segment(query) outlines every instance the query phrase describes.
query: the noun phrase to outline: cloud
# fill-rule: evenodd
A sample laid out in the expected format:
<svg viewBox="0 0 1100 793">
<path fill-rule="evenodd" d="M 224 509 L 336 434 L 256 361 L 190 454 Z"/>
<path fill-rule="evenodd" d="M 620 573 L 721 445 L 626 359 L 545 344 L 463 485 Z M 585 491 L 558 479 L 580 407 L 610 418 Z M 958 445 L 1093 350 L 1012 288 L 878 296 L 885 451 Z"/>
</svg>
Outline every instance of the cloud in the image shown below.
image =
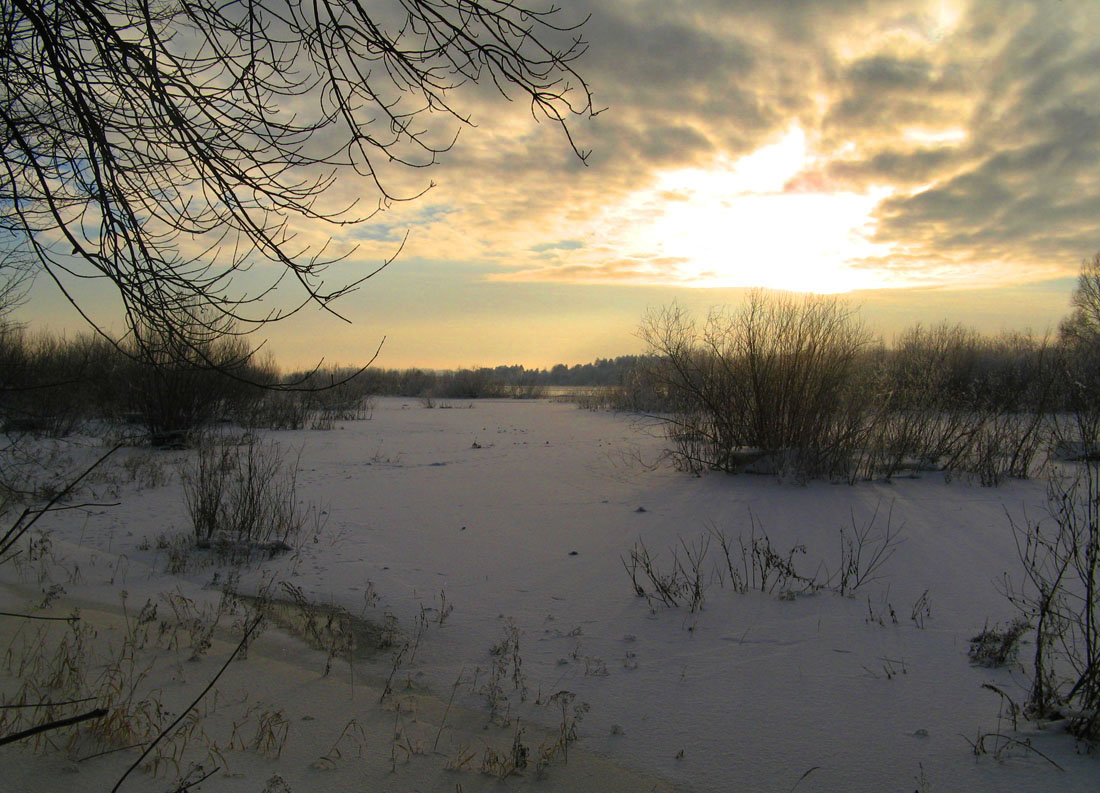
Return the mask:
<svg viewBox="0 0 1100 793">
<path fill-rule="evenodd" d="M 717 209 L 738 205 L 718 187 L 701 190 L 691 174 L 734 173 L 738 162 L 797 128 L 805 136 L 805 161 L 774 190 L 808 198 L 875 199 L 865 224 L 851 232 L 873 246 L 847 261 L 853 271 L 878 274 L 889 285 L 1000 282 L 1068 274 L 1099 244 L 1094 211 L 1100 204 L 1100 49 L 1091 38 L 1100 25 L 1100 3 L 994 2 L 848 2 L 784 3 L 642 0 L 597 5 L 575 0 L 563 8 L 566 19 L 594 15 L 584 30 L 591 51 L 577 64 L 607 112 L 573 126 L 578 145 L 594 151 L 584 168 L 553 125 L 533 121 L 526 105 L 501 103 L 486 87 L 461 92 L 459 105 L 474 121 L 429 176 L 437 185 L 418 203 L 394 205 L 356 237 L 364 260 L 392 254 L 392 244 L 410 229 L 405 255 L 479 263 L 488 278 L 618 283 L 693 283 L 715 263 L 689 263 L 690 254 L 648 231 L 667 227 L 669 218 L 722 218 Z M 411 193 L 423 187 L 428 174 L 416 171 L 397 174 L 397 186 Z M 417 215 L 420 202 L 432 209 Z"/>
<path fill-rule="evenodd" d="M 545 243 L 530 247 L 532 251 L 539 253 L 555 250 L 576 250 L 584 247 L 584 243 L 577 240 L 561 240 L 561 241 Z"/>
<path fill-rule="evenodd" d="M 608 252 L 596 263 L 561 261 L 543 266 L 528 267 L 514 272 L 492 274 L 492 280 L 506 282 L 568 281 L 578 283 L 603 284 L 630 283 L 640 285 L 665 285 L 671 280 L 686 284 L 690 283 L 691 275 L 686 268 L 691 261 L 684 257 L 652 256 L 630 256 L 615 258 Z"/>
<path fill-rule="evenodd" d="M 1075 268 L 1083 255 L 1100 245 L 1095 223 L 1095 207 L 1100 204 L 1100 51 L 1091 39 L 1086 21 L 1100 22 L 1095 11 L 1081 13 L 1082 5 L 1070 4 L 1053 16 L 1040 8 L 1001 37 L 986 54 L 987 71 L 975 71 L 972 91 L 974 110 L 967 122 L 970 141 L 963 151 L 927 168 L 928 187 L 887 200 L 880 209 L 879 238 L 904 241 L 907 246 L 969 262 L 996 261 L 1025 272 L 1047 272 Z M 976 13 L 965 35 L 974 48 L 989 40 L 991 24 L 985 13 Z"/>
</svg>

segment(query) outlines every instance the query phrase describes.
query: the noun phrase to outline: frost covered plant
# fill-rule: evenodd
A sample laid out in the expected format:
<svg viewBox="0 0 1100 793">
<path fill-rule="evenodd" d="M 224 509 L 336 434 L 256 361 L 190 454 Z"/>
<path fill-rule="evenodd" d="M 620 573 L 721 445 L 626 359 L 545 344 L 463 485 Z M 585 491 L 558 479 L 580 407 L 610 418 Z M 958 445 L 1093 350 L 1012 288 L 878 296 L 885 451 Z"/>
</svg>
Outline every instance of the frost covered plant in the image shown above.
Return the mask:
<svg viewBox="0 0 1100 793">
<path fill-rule="evenodd" d="M 579 739 L 578 726 L 590 709 L 589 703 L 576 701 L 576 693 L 566 690 L 561 690 L 551 695 L 544 701 L 545 705 L 554 707 L 560 710 L 560 719 L 557 735 L 552 739 L 543 743 L 536 752 L 536 776 L 540 778 L 545 777 L 547 767 L 560 757 L 564 762 L 568 762 L 568 747 Z"/>
<path fill-rule="evenodd" d="M 524 729 L 517 725 L 513 734 L 512 746 L 507 751 L 500 751 L 491 746 L 486 745 L 482 758 L 481 772 L 501 780 L 513 774 L 519 773 L 527 767 L 530 754 L 530 746 L 523 741 Z"/>
<path fill-rule="evenodd" d="M 234 721 L 230 747 L 243 751 L 251 750 L 265 756 L 277 759 L 280 755 L 288 736 L 290 723 L 282 709 L 260 703 L 257 703 L 248 708 L 241 722 Z"/>
<path fill-rule="evenodd" d="M 717 538 L 722 550 L 726 569 L 733 589 L 743 594 L 751 590 L 758 590 L 763 593 L 806 591 L 812 591 L 822 586 L 814 577 L 804 575 L 796 569 L 795 558 L 806 553 L 805 545 L 795 544 L 785 555 L 778 551 L 754 515 L 750 512 L 750 536 L 739 535 L 735 541 L 719 529 L 711 529 L 710 534 Z"/>
</svg>

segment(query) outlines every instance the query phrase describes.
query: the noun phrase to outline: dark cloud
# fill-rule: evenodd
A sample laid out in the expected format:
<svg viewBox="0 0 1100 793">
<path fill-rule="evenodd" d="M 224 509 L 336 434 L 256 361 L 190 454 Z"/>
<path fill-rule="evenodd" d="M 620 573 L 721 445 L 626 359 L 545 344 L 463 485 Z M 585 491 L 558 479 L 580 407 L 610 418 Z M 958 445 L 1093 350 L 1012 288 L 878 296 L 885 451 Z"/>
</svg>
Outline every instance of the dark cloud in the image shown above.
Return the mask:
<svg viewBox="0 0 1100 793">
<path fill-rule="evenodd" d="M 679 20 L 673 16 L 675 4 L 668 4 L 640 13 L 628 3 L 610 4 L 596 12 L 584 32 L 592 44 L 586 65 L 601 75 L 603 90 L 628 98 L 637 98 L 640 93 L 663 93 L 710 83 L 717 77 L 723 80 L 743 80 L 749 78 L 758 59 L 753 43 L 735 35 L 721 35 L 699 25 L 684 14 Z"/>
<path fill-rule="evenodd" d="M 1100 51 L 1093 42 L 1087 17 L 1071 6 L 1052 16 L 1039 9 L 1000 28 L 999 38 L 990 31 L 998 28 L 984 19 L 984 9 L 968 31 L 971 48 L 992 40 L 994 45 L 981 61 L 983 78 L 973 84 L 973 113 L 965 122 L 971 138 L 964 150 L 938 163 L 928 162 L 927 178 L 934 179 L 938 168 L 957 171 L 916 195 L 900 195 L 881 205 L 878 239 L 915 245 L 930 253 L 972 261 L 1019 262 L 1024 265 L 1073 268 L 1084 254 L 1100 245 L 1096 214 L 1100 201 Z"/>
<path fill-rule="evenodd" d="M 847 69 L 847 78 L 857 89 L 883 91 L 925 91 L 932 82 L 933 66 L 928 60 L 917 58 L 904 59 L 882 55 L 877 55 L 858 60 Z"/>
<path fill-rule="evenodd" d="M 537 252 L 541 253 L 554 250 L 576 250 L 584 247 L 584 243 L 577 240 L 562 240 L 556 242 L 548 243 L 532 246 L 531 250 Z"/>
<path fill-rule="evenodd" d="M 963 67 L 953 62 L 937 64 L 927 58 L 875 55 L 857 60 L 846 68 L 833 88 L 837 96 L 823 122 L 825 131 L 836 136 L 858 137 L 869 130 L 887 134 L 900 132 L 899 126 L 908 125 L 957 123 L 960 100 L 965 99 L 966 81 Z"/>
<path fill-rule="evenodd" d="M 861 189 L 874 184 L 890 184 L 906 187 L 927 184 L 959 160 L 961 155 L 957 147 L 943 146 L 939 147 L 920 147 L 905 149 L 886 148 L 875 152 L 865 159 L 847 160 L 840 159 L 830 162 L 824 170 L 825 184 L 831 186 L 840 184 Z"/>
</svg>

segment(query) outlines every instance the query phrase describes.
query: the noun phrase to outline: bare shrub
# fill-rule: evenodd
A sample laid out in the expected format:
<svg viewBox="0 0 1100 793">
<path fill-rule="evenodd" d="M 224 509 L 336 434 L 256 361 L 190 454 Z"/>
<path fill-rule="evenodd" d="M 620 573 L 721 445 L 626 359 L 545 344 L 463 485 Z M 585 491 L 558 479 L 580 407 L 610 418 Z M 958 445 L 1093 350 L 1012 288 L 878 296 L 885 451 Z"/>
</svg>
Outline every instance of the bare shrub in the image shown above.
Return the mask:
<svg viewBox="0 0 1100 793">
<path fill-rule="evenodd" d="M 1024 580 L 1016 586 L 1006 578 L 1006 594 L 1035 629 L 1035 652 L 1031 666 L 1033 679 L 1025 711 L 1038 718 L 1067 718 L 1073 734 L 1092 739 L 1100 738 L 1100 465 L 1090 463 L 1080 466 L 1072 477 L 1052 481 L 1050 489 L 1050 520 L 1013 524 Z"/>
<path fill-rule="evenodd" d="M 282 450 L 278 443 L 263 443 L 250 433 L 240 445 L 208 438 L 201 443 L 191 464 L 183 469 L 182 474 L 187 510 L 192 522 L 196 542 L 200 547 L 220 546 L 223 550 L 248 549 L 259 546 L 271 552 L 290 549 L 311 518 L 317 520 L 317 509 L 311 505 L 303 509 L 297 499 L 297 463 L 284 469 Z"/>
<path fill-rule="evenodd" d="M 870 519 L 862 526 L 858 524 L 853 513 L 849 526 L 842 526 L 840 530 L 840 560 L 837 572 L 830 580 L 830 585 L 834 585 L 840 595 L 849 595 L 864 585 L 875 580 L 880 570 L 890 559 L 903 539 L 892 524 L 893 506 L 888 510 L 884 527 L 876 527 L 880 509 L 877 504 L 875 510 Z"/>
<path fill-rule="evenodd" d="M 944 459 L 953 457 L 964 441 L 974 432 L 971 389 L 976 356 L 977 335 L 961 326 L 944 324 L 927 329 L 918 324 L 901 335 L 886 358 L 876 393 L 881 403 L 880 420 L 873 431 L 875 459 L 871 466 L 873 473 L 889 478 L 900 470 L 913 467 L 941 467 Z"/>
<path fill-rule="evenodd" d="M 1072 296 L 1073 312 L 1060 326 L 1058 354 L 1060 373 L 1055 432 L 1062 456 L 1081 459 L 1085 458 L 1100 459 L 1100 253 L 1082 263 L 1077 286 Z"/>
<path fill-rule="evenodd" d="M 317 430 L 331 430 L 337 421 L 353 421 L 369 418 L 374 404 L 371 394 L 374 384 L 367 371 L 335 367 L 281 375 L 272 361 L 264 364 L 266 389 L 239 420 L 242 426 L 252 429 L 296 430 L 306 428 Z"/>
<path fill-rule="evenodd" d="M 1004 333 L 985 344 L 977 391 L 976 407 L 982 418 L 982 424 L 966 454 L 961 455 L 959 469 L 978 476 L 983 486 L 997 485 L 1005 477 L 1027 478 L 1034 470 L 1039 452 L 1050 446 L 1050 418 L 1058 376 L 1056 356 L 1045 338 L 1038 340 L 1027 334 Z"/>
<path fill-rule="evenodd" d="M 240 421 L 277 381 L 272 360 L 254 361 L 251 345 L 227 326 L 222 337 L 211 330 L 203 346 L 184 351 L 182 341 L 143 328 L 141 342 L 131 337 L 117 344 L 103 337 L 86 335 L 69 338 L 42 333 L 30 335 L 15 327 L 0 328 L 0 419 L 8 431 L 59 436 L 70 434 L 88 420 L 100 419 L 140 426 L 154 445 L 184 445 L 188 434 L 218 419 Z"/>
<path fill-rule="evenodd" d="M 851 311 L 833 298 L 809 297 L 801 301 L 757 291 L 737 311 L 712 311 L 701 328 L 677 305 L 648 313 L 639 333 L 650 349 L 626 393 L 642 394 L 665 426 L 673 458 L 683 470 L 772 473 L 798 478 L 825 477 L 854 481 L 930 468 L 976 477 L 984 485 L 997 485 L 1006 476 L 1027 477 L 1038 467 L 1049 442 L 1049 415 L 1060 388 L 1057 359 L 1046 340 L 1011 332 L 991 340 L 959 325 L 915 326 L 899 336 L 891 349 L 870 344 L 869 335 Z"/>
<path fill-rule="evenodd" d="M 736 312 L 712 311 L 701 329 L 676 305 L 646 315 L 639 333 L 656 359 L 648 378 L 654 389 L 663 394 L 671 415 L 663 417 L 681 465 L 693 472 L 710 468 L 734 473 L 765 456 L 776 471 L 811 476 L 834 473 L 850 450 L 861 411 L 856 405 L 863 392 L 856 381 L 859 356 L 870 337 L 848 308 L 834 298 L 812 296 L 799 300 L 758 290 L 751 293 L 745 305 Z"/>
<path fill-rule="evenodd" d="M 749 513 L 750 530 L 735 537 L 720 528 L 711 527 L 694 540 L 678 537 L 678 546 L 671 547 L 663 560 L 639 540 L 621 560 L 636 596 L 646 599 L 651 608 L 687 606 L 691 613 L 700 610 L 712 583 L 740 594 L 756 591 L 788 599 L 825 589 L 847 596 L 874 580 L 904 539 L 892 523 L 892 509 L 881 519 L 877 507 L 867 522 L 861 525 L 852 517 L 851 524 L 840 528 L 840 558 L 834 573 L 828 574 L 827 566 L 821 563 L 812 575 L 800 568 L 799 558 L 807 554 L 806 546 L 797 542 L 785 552 L 779 550 L 754 515 Z M 926 591 L 914 604 L 911 619 L 921 627 L 931 611 Z M 716 540 L 721 556 L 715 560 L 710 559 L 710 547 Z"/>
<path fill-rule="evenodd" d="M 438 373 L 432 392 L 433 396 L 444 399 L 461 399 L 494 398 L 509 395 L 507 390 L 496 378 L 492 369 L 484 368 L 477 368 Z"/>
<path fill-rule="evenodd" d="M 540 399 L 544 397 L 546 393 L 546 387 L 532 379 L 526 379 L 522 381 L 506 384 L 501 384 L 501 393 L 514 399 Z"/>
<path fill-rule="evenodd" d="M 193 326 L 186 338 L 151 328 L 138 328 L 132 340 L 124 348 L 129 356 L 123 375 L 123 392 L 127 401 L 127 416 L 145 429 L 153 446 L 182 446 L 189 442 L 191 434 L 216 420 L 247 412 L 247 405 L 260 399 L 264 391 L 253 383 L 264 378 L 250 365 L 254 352 L 247 340 L 239 335 L 228 325 L 204 331 L 202 344 L 195 343 L 202 323 L 180 316 L 176 322 Z"/>
<path fill-rule="evenodd" d="M 729 549 L 731 545 L 724 535 L 718 533 L 727 562 L 728 571 L 736 589 L 740 591 L 757 590 L 763 593 L 773 593 L 778 589 L 781 593 L 813 590 L 820 586 L 814 577 L 802 574 L 796 569 L 795 558 L 806 554 L 806 546 L 796 543 L 784 554 L 777 550 L 754 516 L 750 514 L 750 534 L 747 540 L 742 534 L 737 538 L 742 576 L 738 577 Z"/>
<path fill-rule="evenodd" d="M 651 606 L 658 602 L 667 607 L 677 607 L 682 603 L 687 604 L 691 613 L 701 609 L 707 586 L 704 564 L 707 556 L 711 539 L 710 534 L 704 534 L 696 541 L 690 543 L 681 537 L 679 550 L 675 547 L 670 549 L 671 560 L 667 568 L 662 569 L 659 562 L 641 540 L 629 552 L 629 559 L 623 558 L 621 560 L 631 579 L 636 596 L 647 598 Z M 682 549 L 683 557 L 679 556 Z"/>
<path fill-rule="evenodd" d="M 272 390 L 254 405 L 252 409 L 242 418 L 242 425 L 251 430 L 261 429 L 280 430 L 299 430 L 306 426 L 310 415 L 309 405 L 305 395 L 299 392 Z"/>
<path fill-rule="evenodd" d="M 105 340 L 87 335 L 68 338 L 42 333 L 30 334 L 17 327 L 0 327 L 0 419 L 6 431 L 58 437 L 68 435 L 89 419 L 107 414 L 104 383 L 109 382 L 121 356 Z"/>
</svg>

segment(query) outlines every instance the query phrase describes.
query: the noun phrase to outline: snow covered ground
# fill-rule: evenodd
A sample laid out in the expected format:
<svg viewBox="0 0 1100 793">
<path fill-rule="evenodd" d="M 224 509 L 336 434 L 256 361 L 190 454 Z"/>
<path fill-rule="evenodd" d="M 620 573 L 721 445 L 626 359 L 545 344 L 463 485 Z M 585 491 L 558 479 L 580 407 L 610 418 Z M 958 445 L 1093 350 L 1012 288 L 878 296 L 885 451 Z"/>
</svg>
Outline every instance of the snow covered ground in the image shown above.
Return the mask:
<svg viewBox="0 0 1100 793">
<path fill-rule="evenodd" d="M 245 567 L 238 588 L 254 592 L 274 578 L 297 586 L 312 602 L 342 608 L 378 625 L 395 616 L 402 638 L 394 647 L 361 655 L 351 670 L 340 660 L 323 679 L 324 657 L 274 628 L 218 682 L 221 705 L 205 707 L 208 734 L 233 730 L 230 703 L 264 702 L 283 711 L 289 731 L 279 759 L 245 751 L 225 751 L 221 770 L 196 789 L 260 791 L 277 774 L 289 790 L 480 790 L 501 784 L 480 772 L 486 746 L 511 747 L 519 728 L 533 752 L 559 734 L 564 690 L 579 739 L 540 781 L 530 767 L 503 784 L 547 790 L 836 791 L 1095 791 L 1100 783 L 1100 760 L 1063 733 L 1024 722 L 1012 734 L 990 682 L 1021 702 L 1028 686 L 1023 668 L 984 669 L 968 663 L 969 640 L 987 624 L 1006 623 L 1016 615 L 1001 593 L 1005 574 L 1019 577 L 1011 520 L 1044 516 L 1045 482 L 1009 482 L 995 490 L 933 474 L 887 483 L 798 485 L 758 476 L 690 476 L 662 463 L 659 431 L 634 418 L 542 401 L 483 401 L 426 409 L 417 400 L 381 399 L 369 419 L 319 431 L 267 433 L 292 458 L 301 450 L 298 496 L 326 511 L 324 528 L 293 553 Z M 230 569 L 195 563 L 177 577 L 166 572 L 167 553 L 156 540 L 189 531 L 181 486 L 175 475 L 161 487 L 115 481 L 119 506 L 53 514 L 39 524 L 52 539 L 50 561 L 0 567 L 2 610 L 26 609 L 53 582 L 66 590 L 44 613 L 64 613 L 75 604 L 108 635 L 164 590 L 213 603 Z M 768 592 L 736 592 L 716 533 L 732 538 L 735 570 L 742 562 L 738 537 L 764 536 L 784 558 L 794 546 L 797 572 L 824 581 L 841 566 L 841 531 L 871 526 L 870 539 L 893 533 L 892 557 L 851 595 L 787 585 Z M 135 752 L 66 763 L 10 745 L 0 749 L 8 790 L 107 790 Z M 675 547 L 681 562 L 708 537 L 702 609 L 672 608 L 636 595 L 624 562 L 640 541 L 667 571 Z M 228 631 L 202 661 L 163 666 L 165 699 L 185 705 L 224 661 L 233 640 Z M 1061 767 L 1024 748 L 975 756 L 968 741 L 995 730 L 1026 741 Z M 364 734 L 328 766 L 317 762 L 353 718 Z M 161 790 L 166 783 L 139 772 L 122 790 Z M 191 452 L 156 452 L 155 463 L 171 473 Z M 386 706 L 378 700 L 390 674 L 395 693 Z M 121 460 L 151 453 L 124 449 Z"/>
</svg>

